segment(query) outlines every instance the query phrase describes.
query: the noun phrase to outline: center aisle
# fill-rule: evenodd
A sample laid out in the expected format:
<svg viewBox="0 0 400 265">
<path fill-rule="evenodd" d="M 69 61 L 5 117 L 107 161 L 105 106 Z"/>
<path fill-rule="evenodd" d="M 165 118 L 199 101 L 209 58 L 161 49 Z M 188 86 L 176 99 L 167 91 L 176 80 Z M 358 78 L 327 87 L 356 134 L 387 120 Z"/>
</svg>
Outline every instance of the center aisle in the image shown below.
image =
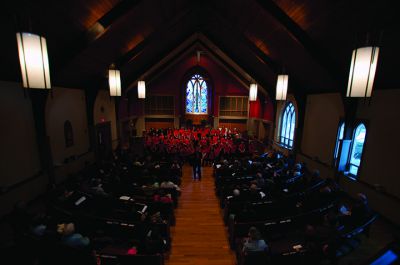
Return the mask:
<svg viewBox="0 0 400 265">
<path fill-rule="evenodd" d="M 237 263 L 234 254 L 229 247 L 226 231 L 222 218 L 218 199 L 215 194 L 214 180 L 212 176 L 213 171 L 212 167 L 203 167 L 202 181 L 192 180 L 192 168 L 188 165 L 183 166 L 183 174 L 181 186 L 182 192 L 179 201 L 179 205 L 176 211 L 176 226 L 171 228 L 172 238 L 172 247 L 170 256 L 166 261 L 166 265 L 209 265 L 232 265 Z"/>
</svg>

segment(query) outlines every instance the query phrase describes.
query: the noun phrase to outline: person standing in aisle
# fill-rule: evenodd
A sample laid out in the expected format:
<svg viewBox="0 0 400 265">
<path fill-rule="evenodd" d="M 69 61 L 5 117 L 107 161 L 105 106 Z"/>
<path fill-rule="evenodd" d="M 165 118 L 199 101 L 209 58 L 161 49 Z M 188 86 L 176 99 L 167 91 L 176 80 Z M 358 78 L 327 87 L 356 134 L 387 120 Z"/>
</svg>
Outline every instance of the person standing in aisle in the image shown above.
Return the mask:
<svg viewBox="0 0 400 265">
<path fill-rule="evenodd" d="M 194 181 L 196 179 L 201 180 L 201 169 L 202 157 L 202 153 L 196 147 L 196 150 L 193 155 L 193 162 L 192 160 L 193 166 L 193 177 Z"/>
</svg>

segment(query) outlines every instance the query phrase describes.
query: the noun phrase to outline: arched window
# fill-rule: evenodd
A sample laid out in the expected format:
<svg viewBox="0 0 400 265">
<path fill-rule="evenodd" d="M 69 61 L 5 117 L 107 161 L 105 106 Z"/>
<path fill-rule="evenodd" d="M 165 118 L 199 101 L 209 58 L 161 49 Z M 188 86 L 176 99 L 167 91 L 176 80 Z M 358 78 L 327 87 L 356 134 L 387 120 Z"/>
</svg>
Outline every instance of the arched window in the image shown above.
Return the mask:
<svg viewBox="0 0 400 265">
<path fill-rule="evenodd" d="M 65 145 L 66 147 L 70 147 L 73 146 L 74 142 L 73 137 L 73 130 L 71 122 L 68 120 L 66 120 L 64 124 L 64 131 Z"/>
<path fill-rule="evenodd" d="M 351 148 L 351 151 L 349 161 L 349 173 L 355 176 L 357 176 L 358 171 L 360 164 L 362 156 L 363 148 L 367 131 L 365 125 L 361 122 L 356 128 L 354 132 L 353 137 Z"/>
<path fill-rule="evenodd" d="M 203 77 L 198 74 L 194 74 L 187 83 L 186 90 L 186 113 L 195 114 L 207 114 L 208 110 L 208 89 L 207 84 Z"/>
<path fill-rule="evenodd" d="M 343 122 L 341 122 L 338 128 L 337 136 L 336 141 L 336 143 L 334 153 L 334 159 L 335 161 L 338 157 L 338 153 L 340 148 L 340 144 L 343 139 L 344 135 L 345 123 Z"/>
<path fill-rule="evenodd" d="M 284 146 L 288 148 L 292 148 L 293 147 L 294 135 L 296 120 L 296 113 L 295 108 L 292 102 L 288 102 L 281 116 L 281 122 L 280 139 L 280 143 Z"/>
</svg>

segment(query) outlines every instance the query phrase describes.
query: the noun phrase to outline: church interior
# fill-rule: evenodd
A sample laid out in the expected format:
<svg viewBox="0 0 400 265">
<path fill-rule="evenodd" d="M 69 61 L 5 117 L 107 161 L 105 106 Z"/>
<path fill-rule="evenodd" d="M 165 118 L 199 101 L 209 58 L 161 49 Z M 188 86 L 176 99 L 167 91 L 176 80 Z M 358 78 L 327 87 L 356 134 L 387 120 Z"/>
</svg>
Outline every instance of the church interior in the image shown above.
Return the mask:
<svg viewBox="0 0 400 265">
<path fill-rule="evenodd" d="M 39 0 L 16 0 L 4 3 L 0 18 L 2 29 L 0 76 L 1 157 L 0 170 L 0 252 L 6 264 L 181 265 L 338 264 L 343 265 L 400 264 L 400 181 L 398 172 L 400 115 L 396 102 L 400 101 L 400 80 L 394 72 L 400 59 L 398 50 L 400 26 L 392 0 L 296 0 L 77 0 L 61 1 Z"/>
</svg>

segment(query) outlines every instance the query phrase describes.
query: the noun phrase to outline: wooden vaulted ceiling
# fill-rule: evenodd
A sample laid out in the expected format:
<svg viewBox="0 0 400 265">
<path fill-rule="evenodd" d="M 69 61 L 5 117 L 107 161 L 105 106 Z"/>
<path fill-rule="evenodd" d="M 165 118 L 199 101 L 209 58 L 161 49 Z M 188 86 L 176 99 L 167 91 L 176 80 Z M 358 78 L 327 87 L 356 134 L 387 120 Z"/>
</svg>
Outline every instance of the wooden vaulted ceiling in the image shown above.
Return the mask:
<svg viewBox="0 0 400 265">
<path fill-rule="evenodd" d="M 358 44 L 364 42 L 367 31 L 375 39 L 380 35 L 379 43 L 381 51 L 375 85 L 377 89 L 400 88 L 400 82 L 395 73 L 399 55 L 396 51 L 399 41 L 399 25 L 392 2 L 388 0 L 257 0 L 88 0 L 52 1 L 48 0 L 17 0 L 8 5 L 2 12 L 1 18 L 3 33 L 1 45 L 3 51 L 0 56 L 1 66 L 0 80 L 20 81 L 20 74 L 15 34 L 22 26 L 26 14 L 30 14 L 32 30 L 40 32 L 47 38 L 53 86 L 60 86 L 93 89 L 107 87 L 106 72 L 111 63 L 115 63 L 122 71 L 123 87 L 128 87 L 156 64 L 168 57 L 179 46 L 196 33 L 200 33 L 213 43 L 225 54 L 254 78 L 273 96 L 275 88 L 276 75 L 283 70 L 290 75 L 290 89 L 307 93 L 342 92 L 346 89 L 351 51 Z"/>
</svg>

